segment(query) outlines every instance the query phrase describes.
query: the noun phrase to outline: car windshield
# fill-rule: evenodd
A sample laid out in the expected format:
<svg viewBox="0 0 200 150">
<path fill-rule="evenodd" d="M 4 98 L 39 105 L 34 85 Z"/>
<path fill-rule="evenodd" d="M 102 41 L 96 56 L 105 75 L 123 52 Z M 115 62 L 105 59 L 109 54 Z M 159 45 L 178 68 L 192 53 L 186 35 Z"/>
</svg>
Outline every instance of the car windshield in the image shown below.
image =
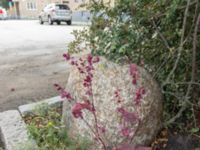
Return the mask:
<svg viewBox="0 0 200 150">
<path fill-rule="evenodd" d="M 69 7 L 66 5 L 56 5 L 56 9 L 60 9 L 69 10 Z"/>
</svg>

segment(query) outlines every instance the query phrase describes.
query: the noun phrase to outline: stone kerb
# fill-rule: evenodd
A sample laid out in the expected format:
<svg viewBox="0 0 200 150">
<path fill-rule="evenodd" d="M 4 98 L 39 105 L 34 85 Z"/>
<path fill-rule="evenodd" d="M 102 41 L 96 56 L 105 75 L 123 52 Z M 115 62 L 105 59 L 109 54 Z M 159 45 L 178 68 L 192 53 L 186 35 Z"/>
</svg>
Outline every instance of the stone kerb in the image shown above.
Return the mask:
<svg viewBox="0 0 200 150">
<path fill-rule="evenodd" d="M 26 125 L 22 118 L 20 114 L 17 110 L 11 110 L 7 111 L 0 113 L 0 126 L 1 134 L 0 136 L 1 140 L 3 143 L 5 150 L 30 150 L 32 149 L 37 150 L 38 148 L 35 142 L 36 141 L 31 140 L 29 137 L 26 127 Z"/>
</svg>

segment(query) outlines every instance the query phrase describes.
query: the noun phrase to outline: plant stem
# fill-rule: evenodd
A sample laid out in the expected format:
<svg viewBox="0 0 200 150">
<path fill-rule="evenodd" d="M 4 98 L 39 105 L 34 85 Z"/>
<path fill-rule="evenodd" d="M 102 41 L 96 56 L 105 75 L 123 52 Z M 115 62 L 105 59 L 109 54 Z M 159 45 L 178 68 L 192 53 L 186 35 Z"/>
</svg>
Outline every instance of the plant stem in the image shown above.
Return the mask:
<svg viewBox="0 0 200 150">
<path fill-rule="evenodd" d="M 97 137 L 102 145 L 104 149 L 104 150 L 108 150 L 107 149 L 106 145 L 100 136 L 98 126 L 98 122 L 97 118 L 96 111 L 92 112 L 93 115 L 95 120 L 95 126 Z M 94 99 L 93 94 L 91 95 L 92 106 L 94 109 L 95 110 L 96 110 L 95 107 L 94 103 Z M 92 92 L 93 93 L 93 91 L 91 88 Z"/>
<path fill-rule="evenodd" d="M 192 84 L 195 80 L 195 76 L 196 64 L 196 53 L 197 37 L 198 27 L 200 23 L 200 14 L 199 14 L 196 22 L 195 29 L 193 36 L 193 42 L 192 57 L 192 66 L 191 81 L 189 82 L 186 94 L 184 98 L 183 104 L 181 108 L 177 114 L 172 118 L 168 121 L 167 120 L 166 125 L 168 125 L 172 123 L 178 118 L 182 115 L 183 112 L 187 107 L 186 103 L 187 105 L 188 103 L 188 97 L 192 88 Z"/>
<path fill-rule="evenodd" d="M 165 83 L 164 81 L 164 86 L 167 81 L 168 83 L 171 77 L 175 71 L 178 65 L 179 61 L 181 57 L 182 52 L 184 44 L 184 41 L 186 26 L 188 13 L 191 0 L 188 0 L 187 3 L 187 4 L 184 15 L 182 30 L 182 33 L 180 41 L 180 46 L 179 46 L 177 58 L 171 71 L 166 79 Z"/>
</svg>

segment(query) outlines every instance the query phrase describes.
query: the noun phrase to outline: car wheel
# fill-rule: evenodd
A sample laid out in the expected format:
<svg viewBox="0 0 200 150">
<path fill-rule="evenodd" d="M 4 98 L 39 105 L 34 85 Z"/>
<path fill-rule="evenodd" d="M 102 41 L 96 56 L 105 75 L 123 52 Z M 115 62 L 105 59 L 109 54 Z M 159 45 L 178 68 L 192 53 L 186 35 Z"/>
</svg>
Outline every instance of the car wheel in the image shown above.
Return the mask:
<svg viewBox="0 0 200 150">
<path fill-rule="evenodd" d="M 57 25 L 60 25 L 62 23 L 59 21 L 57 21 Z"/>
<path fill-rule="evenodd" d="M 42 24 L 44 23 L 41 17 L 39 17 L 39 21 L 41 25 Z"/>
<path fill-rule="evenodd" d="M 72 23 L 72 21 L 70 20 L 65 22 L 68 24 L 66 25 L 71 25 Z"/>
<path fill-rule="evenodd" d="M 48 20 L 49 25 L 52 25 L 53 23 L 53 22 L 50 16 L 49 15 Z"/>
</svg>

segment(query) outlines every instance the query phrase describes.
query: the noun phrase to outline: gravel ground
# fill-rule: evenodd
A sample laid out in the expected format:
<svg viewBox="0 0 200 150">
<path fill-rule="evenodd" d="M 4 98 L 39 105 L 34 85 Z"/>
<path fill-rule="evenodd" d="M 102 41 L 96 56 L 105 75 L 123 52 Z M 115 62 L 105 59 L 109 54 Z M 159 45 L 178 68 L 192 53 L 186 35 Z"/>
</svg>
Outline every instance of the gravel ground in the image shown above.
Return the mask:
<svg viewBox="0 0 200 150">
<path fill-rule="evenodd" d="M 55 25 L 51 26 L 47 25 L 41 25 L 36 21 L 0 21 L 0 89 L 0 112 L 3 111 L 15 108 L 20 105 L 37 101 L 43 100 L 43 99 L 58 95 L 56 91 L 53 86 L 54 83 L 58 83 L 64 86 L 66 84 L 69 72 L 68 69 L 69 68 L 67 64 L 62 57 L 62 54 L 67 51 L 67 44 L 75 38 L 70 33 L 75 29 L 81 30 L 84 26 L 79 26 Z"/>
</svg>

